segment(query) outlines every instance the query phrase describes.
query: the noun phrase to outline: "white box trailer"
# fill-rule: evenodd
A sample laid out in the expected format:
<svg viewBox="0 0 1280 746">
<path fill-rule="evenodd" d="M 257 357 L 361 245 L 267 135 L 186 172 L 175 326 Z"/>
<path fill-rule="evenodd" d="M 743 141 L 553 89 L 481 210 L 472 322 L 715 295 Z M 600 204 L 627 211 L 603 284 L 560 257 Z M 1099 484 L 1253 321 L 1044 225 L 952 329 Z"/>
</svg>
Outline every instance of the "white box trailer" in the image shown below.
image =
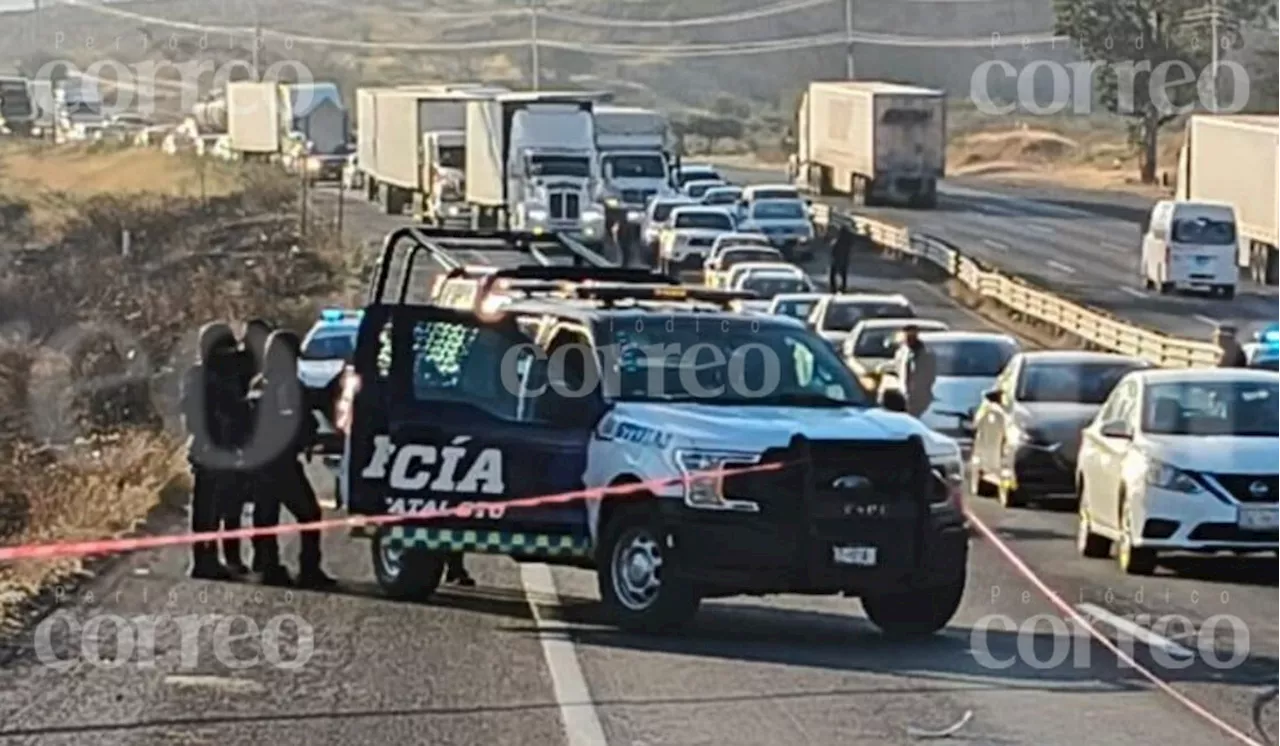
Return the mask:
<svg viewBox="0 0 1280 746">
<path fill-rule="evenodd" d="M 506 89 L 473 86 L 424 85 L 389 88 L 362 88 L 357 91 L 357 159 L 364 178 L 367 198 L 379 200 L 387 214 L 399 214 L 408 203 L 417 217 L 431 221 L 441 216 L 442 206 L 433 186 L 439 167 L 457 172 L 458 178 L 446 180 L 457 186 L 464 164 L 466 111 L 467 101 L 499 93 Z"/>
<path fill-rule="evenodd" d="M 937 182 L 945 175 L 946 147 L 946 105 L 944 91 L 874 81 L 812 82 L 800 103 L 797 119 L 797 151 L 791 173 L 797 184 L 822 194 L 847 194 L 868 205 L 891 204 L 926 207 L 935 206 Z"/>
<path fill-rule="evenodd" d="M 1175 197 L 1181 201 L 1223 202 L 1234 206 L 1238 225 L 1239 245 L 1238 264 L 1251 280 L 1272 285 L 1277 282 L 1277 213 L 1280 197 L 1277 172 L 1280 149 L 1280 117 L 1273 115 L 1196 115 L 1189 119 L 1186 129 L 1186 139 L 1180 152 Z"/>
<path fill-rule="evenodd" d="M 281 99 L 277 82 L 228 82 L 226 88 L 227 114 L 227 129 L 231 150 L 242 157 L 259 158 L 276 156 L 282 151 L 282 130 Z"/>
</svg>

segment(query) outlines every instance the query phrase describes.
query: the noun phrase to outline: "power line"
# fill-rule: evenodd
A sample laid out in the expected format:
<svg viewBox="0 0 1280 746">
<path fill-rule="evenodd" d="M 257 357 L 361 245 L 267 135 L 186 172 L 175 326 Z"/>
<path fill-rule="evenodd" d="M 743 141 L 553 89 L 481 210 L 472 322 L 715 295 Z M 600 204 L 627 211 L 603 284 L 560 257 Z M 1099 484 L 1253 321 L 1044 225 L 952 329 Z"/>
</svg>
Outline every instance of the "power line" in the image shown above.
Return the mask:
<svg viewBox="0 0 1280 746">
<path fill-rule="evenodd" d="M 836 0 L 791 0 L 791 1 L 750 10 L 718 15 L 664 20 L 650 20 L 596 16 L 568 11 L 547 10 L 542 12 L 542 17 L 582 26 L 605 27 L 615 28 L 619 27 L 663 29 L 693 27 L 750 21 L 803 10 L 824 5 L 833 5 Z"/>
<path fill-rule="evenodd" d="M 921 48 L 979 48 L 1001 46 L 990 37 L 924 37 L 856 31 L 852 35 L 833 33 L 753 42 L 649 44 L 637 43 L 617 44 L 539 39 L 540 46 L 561 51 L 610 56 L 662 56 L 675 58 L 714 57 L 741 54 L 760 54 L 844 45 L 850 41 L 874 45 Z M 357 41 L 298 34 L 262 27 L 260 36 L 280 39 L 288 43 L 344 49 L 392 50 L 430 53 L 469 51 L 493 51 L 528 47 L 529 38 L 430 43 L 382 41 Z M 78 0 L 63 0 L 69 5 L 142 23 L 205 33 L 254 35 L 254 27 L 222 26 L 179 21 L 140 14 L 107 6 L 86 4 Z M 1005 44 L 1011 45 L 1056 43 L 1068 39 L 1049 32 L 1012 35 Z"/>
</svg>

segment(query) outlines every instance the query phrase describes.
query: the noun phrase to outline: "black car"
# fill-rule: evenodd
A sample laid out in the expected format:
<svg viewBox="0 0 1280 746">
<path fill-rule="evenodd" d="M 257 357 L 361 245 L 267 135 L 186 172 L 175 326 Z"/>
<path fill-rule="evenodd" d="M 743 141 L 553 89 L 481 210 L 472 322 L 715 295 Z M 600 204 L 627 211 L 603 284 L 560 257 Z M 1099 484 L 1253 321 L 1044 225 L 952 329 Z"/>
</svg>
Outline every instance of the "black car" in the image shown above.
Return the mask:
<svg viewBox="0 0 1280 746">
<path fill-rule="evenodd" d="M 1142 359 L 1117 354 L 1071 351 L 1040 351 L 1017 354 L 1010 360 L 974 415 L 974 434 L 969 473 L 972 494 L 982 496 L 996 495 L 1005 507 L 1018 507 L 1031 498 L 1075 493 L 1075 463 L 1079 448 L 1081 431 L 1088 425 L 1120 379 L 1128 372 L 1152 366 Z"/>
</svg>

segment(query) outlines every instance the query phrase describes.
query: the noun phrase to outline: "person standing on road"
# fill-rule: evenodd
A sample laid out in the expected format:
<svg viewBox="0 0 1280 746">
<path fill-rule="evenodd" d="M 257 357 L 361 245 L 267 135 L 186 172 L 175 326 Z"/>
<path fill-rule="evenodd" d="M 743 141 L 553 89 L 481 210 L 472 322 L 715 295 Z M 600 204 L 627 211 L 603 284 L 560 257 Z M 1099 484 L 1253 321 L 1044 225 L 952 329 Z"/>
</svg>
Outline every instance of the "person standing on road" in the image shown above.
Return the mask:
<svg viewBox="0 0 1280 746">
<path fill-rule="evenodd" d="M 188 455 L 193 481 L 190 528 L 193 533 L 204 533 L 218 530 L 223 506 L 235 493 L 236 444 L 234 436 L 236 411 L 242 401 L 237 393 L 236 340 L 229 326 L 220 322 L 205 324 L 199 335 L 199 358 L 185 373 L 182 386 L 181 409 L 185 427 L 191 438 Z M 193 544 L 191 576 L 200 579 L 221 580 L 232 579 L 233 573 L 219 560 L 217 543 L 206 541 Z"/>
<path fill-rule="evenodd" d="M 261 430 L 255 440 L 271 448 L 273 452 L 254 456 L 265 459 L 255 475 L 254 525 L 260 529 L 279 525 L 281 505 L 287 508 L 299 524 L 320 521 L 322 515 L 318 500 L 299 458 L 316 440 L 316 424 L 297 373 L 297 363 L 301 346 L 298 336 L 287 330 L 276 330 L 269 336 L 264 351 L 263 373 L 256 377 L 250 395 L 258 413 L 255 420 Z M 337 583 L 321 569 L 321 536 L 318 530 L 301 531 L 298 586 L 321 590 Z M 279 542 L 275 535 L 255 538 L 255 566 L 263 567 L 263 582 L 274 585 L 289 585 L 290 580 L 279 559 Z"/>
<path fill-rule="evenodd" d="M 829 286 L 832 293 L 844 293 L 847 289 L 847 277 L 850 254 L 853 242 L 853 234 L 851 228 L 847 225 L 841 225 L 837 231 L 832 243 L 829 274 Z"/>
<path fill-rule="evenodd" d="M 914 324 L 907 324 L 903 329 L 903 342 L 897 353 L 896 366 L 898 379 L 902 384 L 902 389 L 907 399 L 907 412 L 918 419 L 929 407 L 933 400 L 933 390 L 936 379 L 936 358 L 919 337 L 919 327 Z"/>
<path fill-rule="evenodd" d="M 1247 357 L 1236 337 L 1236 327 L 1229 325 L 1220 325 L 1215 328 L 1213 342 L 1222 351 L 1217 366 L 1220 367 L 1248 367 Z"/>
</svg>

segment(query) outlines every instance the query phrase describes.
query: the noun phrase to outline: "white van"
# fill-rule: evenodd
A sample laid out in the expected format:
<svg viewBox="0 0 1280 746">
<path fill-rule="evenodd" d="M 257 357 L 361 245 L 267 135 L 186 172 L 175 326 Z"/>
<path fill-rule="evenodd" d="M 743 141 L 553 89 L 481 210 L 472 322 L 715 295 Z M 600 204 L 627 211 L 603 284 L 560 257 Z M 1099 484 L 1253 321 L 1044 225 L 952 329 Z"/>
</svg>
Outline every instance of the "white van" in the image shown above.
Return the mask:
<svg viewBox="0 0 1280 746">
<path fill-rule="evenodd" d="M 1237 222 L 1234 208 L 1226 203 L 1161 201 L 1153 207 L 1143 239 L 1141 257 L 1143 282 L 1146 289 L 1158 289 L 1161 294 L 1181 290 L 1205 290 L 1229 299 L 1234 296 L 1238 281 L 1237 254 Z"/>
</svg>

